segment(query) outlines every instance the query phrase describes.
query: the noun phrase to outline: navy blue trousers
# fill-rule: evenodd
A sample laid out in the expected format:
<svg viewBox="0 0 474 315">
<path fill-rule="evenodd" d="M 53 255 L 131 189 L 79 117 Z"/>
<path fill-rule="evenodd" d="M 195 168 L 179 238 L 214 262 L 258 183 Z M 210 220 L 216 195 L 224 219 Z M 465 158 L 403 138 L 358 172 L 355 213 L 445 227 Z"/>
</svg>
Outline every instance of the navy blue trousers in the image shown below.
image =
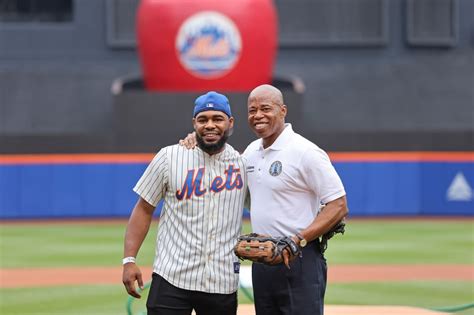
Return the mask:
<svg viewBox="0 0 474 315">
<path fill-rule="evenodd" d="M 290 263 L 291 270 L 283 264 L 272 266 L 257 263 L 253 263 L 252 268 L 252 277 L 256 315 L 323 315 L 324 311 L 324 298 L 327 280 L 327 266 L 326 261 L 319 248 L 319 241 L 311 242 L 304 248 L 302 258 L 298 257 Z"/>
</svg>

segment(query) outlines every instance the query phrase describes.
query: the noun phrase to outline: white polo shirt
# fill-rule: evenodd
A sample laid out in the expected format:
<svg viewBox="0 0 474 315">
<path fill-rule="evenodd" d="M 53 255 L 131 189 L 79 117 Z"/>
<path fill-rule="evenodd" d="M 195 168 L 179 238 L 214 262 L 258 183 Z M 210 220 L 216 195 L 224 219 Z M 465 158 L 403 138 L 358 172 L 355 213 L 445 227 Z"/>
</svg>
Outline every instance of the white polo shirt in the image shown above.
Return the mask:
<svg viewBox="0 0 474 315">
<path fill-rule="evenodd" d="M 327 154 L 319 147 L 292 130 L 291 124 L 285 124 L 285 129 L 271 146 L 264 150 L 261 139 L 256 140 L 248 146 L 243 155 L 247 162 L 247 175 L 251 198 L 251 221 L 253 232 L 267 234 L 274 236 L 284 236 L 293 235 L 305 228 L 313 221 L 319 210 L 320 203 L 324 204 L 346 195 L 344 187 Z"/>
</svg>

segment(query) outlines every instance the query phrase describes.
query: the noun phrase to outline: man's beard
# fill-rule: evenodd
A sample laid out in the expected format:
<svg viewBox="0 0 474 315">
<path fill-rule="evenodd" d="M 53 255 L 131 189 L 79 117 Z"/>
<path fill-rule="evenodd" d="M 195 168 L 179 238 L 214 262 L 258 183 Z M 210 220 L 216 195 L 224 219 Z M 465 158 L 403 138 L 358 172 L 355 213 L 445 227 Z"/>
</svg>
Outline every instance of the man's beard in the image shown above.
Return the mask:
<svg viewBox="0 0 474 315">
<path fill-rule="evenodd" d="M 229 135 L 229 130 L 226 130 L 221 138 L 215 143 L 210 144 L 205 142 L 203 138 L 196 132 L 196 140 L 199 147 L 204 151 L 211 155 L 220 152 L 226 143 L 228 139 Z"/>
</svg>

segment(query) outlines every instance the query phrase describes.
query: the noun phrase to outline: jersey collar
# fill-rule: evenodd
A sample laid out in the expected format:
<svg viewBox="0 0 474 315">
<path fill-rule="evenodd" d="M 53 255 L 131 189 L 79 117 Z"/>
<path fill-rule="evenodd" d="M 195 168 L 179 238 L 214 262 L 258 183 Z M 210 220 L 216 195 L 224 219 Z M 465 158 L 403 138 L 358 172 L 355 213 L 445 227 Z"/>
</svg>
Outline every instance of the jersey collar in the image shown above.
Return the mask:
<svg viewBox="0 0 474 315">
<path fill-rule="evenodd" d="M 278 150 L 276 151 L 282 150 L 286 147 L 287 147 L 289 141 L 290 141 L 291 137 L 294 133 L 294 132 L 290 123 L 285 123 L 285 127 L 281 134 L 278 137 L 271 146 L 266 149 L 271 150 Z M 263 145 L 263 141 L 261 138 L 260 143 L 260 150 L 264 150 Z"/>
</svg>

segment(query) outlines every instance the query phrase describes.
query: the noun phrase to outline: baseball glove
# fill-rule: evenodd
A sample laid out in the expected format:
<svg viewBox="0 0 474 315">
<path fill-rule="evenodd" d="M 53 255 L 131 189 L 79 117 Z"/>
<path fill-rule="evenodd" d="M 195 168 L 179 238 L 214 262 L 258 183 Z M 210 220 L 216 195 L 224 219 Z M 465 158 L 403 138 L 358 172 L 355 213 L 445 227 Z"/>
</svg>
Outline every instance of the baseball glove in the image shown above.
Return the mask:
<svg viewBox="0 0 474 315">
<path fill-rule="evenodd" d="M 328 240 L 332 238 L 335 234 L 339 233 L 344 234 L 345 230 L 345 220 L 343 219 L 340 221 L 326 233 L 321 236 L 320 243 L 320 249 L 322 254 L 326 251 L 328 244 Z"/>
<path fill-rule="evenodd" d="M 243 260 L 250 260 L 254 262 L 271 265 L 275 265 L 284 262 L 287 267 L 289 266 L 289 262 L 295 257 L 301 255 L 301 248 L 295 243 L 291 237 L 274 237 L 253 233 L 252 233 L 239 236 L 238 241 L 234 248 L 236 256 Z M 286 251 L 288 259 L 285 259 L 284 255 Z"/>
</svg>

